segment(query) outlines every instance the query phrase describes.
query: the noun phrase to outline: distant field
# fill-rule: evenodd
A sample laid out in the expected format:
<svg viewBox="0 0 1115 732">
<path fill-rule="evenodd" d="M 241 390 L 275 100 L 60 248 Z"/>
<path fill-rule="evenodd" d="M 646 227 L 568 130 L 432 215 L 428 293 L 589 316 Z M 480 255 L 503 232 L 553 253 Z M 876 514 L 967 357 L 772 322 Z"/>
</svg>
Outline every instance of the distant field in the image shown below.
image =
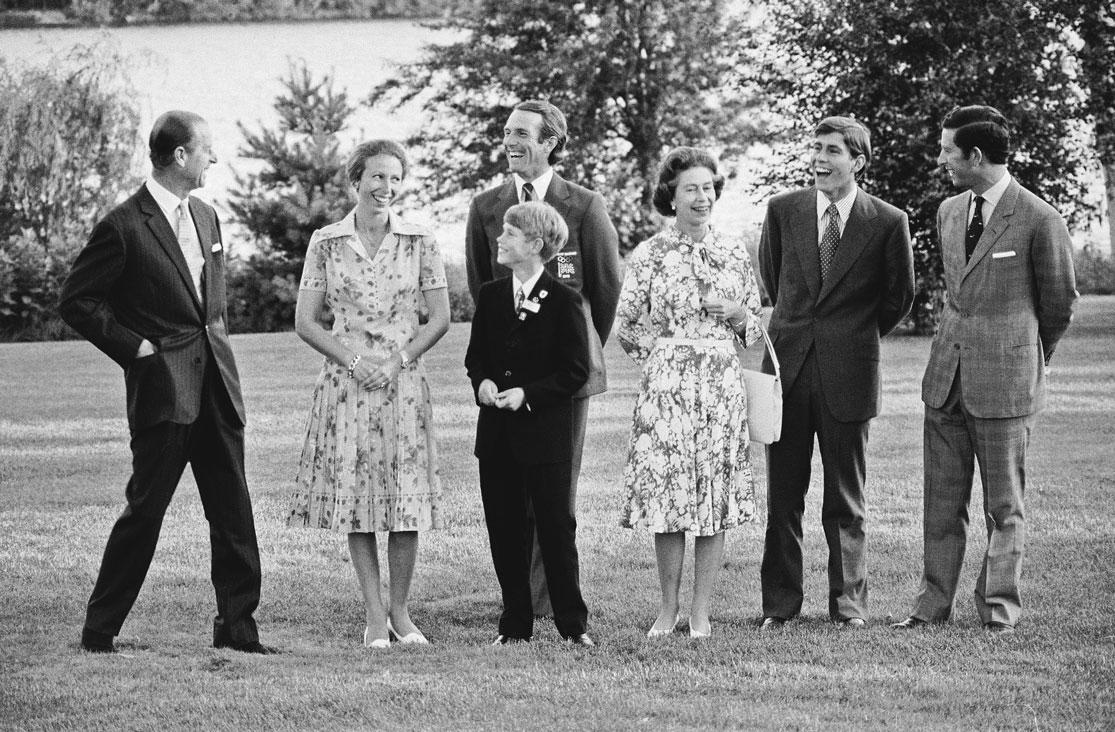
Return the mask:
<svg viewBox="0 0 1115 732">
<path fill-rule="evenodd" d="M 186 475 L 169 512 L 151 574 L 118 643 L 125 654 L 104 658 L 77 650 L 83 612 L 109 528 L 120 508 L 129 464 L 121 373 L 107 358 L 83 342 L 0 345 L 0 680 L 0 729 L 86 728 L 341 729 L 875 729 L 1112 729 L 1115 725 L 1115 449 L 1115 297 L 1088 297 L 1055 357 L 1049 408 L 1038 423 L 1030 461 L 1024 623 L 1013 637 L 990 641 L 980 630 L 970 597 L 985 540 L 978 497 L 955 623 L 920 634 L 889 632 L 886 621 L 905 616 L 917 584 L 921 554 L 921 379 L 929 340 L 893 337 L 884 344 L 884 413 L 873 423 L 868 468 L 871 619 L 866 632 L 840 633 L 826 623 L 825 551 L 816 489 L 807 508 L 807 594 L 804 619 L 774 638 L 757 634 L 762 524 L 730 532 L 709 642 L 699 643 L 680 636 L 653 643 L 643 637 L 657 610 L 657 583 L 650 535 L 619 529 L 620 479 L 638 373 L 614 344 L 608 351 L 611 391 L 594 401 L 579 502 L 582 578 L 597 650 L 573 650 L 542 622 L 531 645 L 489 649 L 499 609 L 471 451 L 475 412 L 461 362 L 469 326 L 457 324 L 428 357 L 449 526 L 423 536 L 411 611 L 433 645 L 371 653 L 359 646 L 363 614 L 343 537 L 281 525 L 319 358 L 292 334 L 234 336 L 249 411 L 248 466 L 263 557 L 264 593 L 259 619 L 264 641 L 286 651 L 266 660 L 208 648 L 214 594 L 208 580 L 208 535 L 192 478 Z M 766 488 L 761 450 L 755 452 L 760 492 Z"/>
</svg>

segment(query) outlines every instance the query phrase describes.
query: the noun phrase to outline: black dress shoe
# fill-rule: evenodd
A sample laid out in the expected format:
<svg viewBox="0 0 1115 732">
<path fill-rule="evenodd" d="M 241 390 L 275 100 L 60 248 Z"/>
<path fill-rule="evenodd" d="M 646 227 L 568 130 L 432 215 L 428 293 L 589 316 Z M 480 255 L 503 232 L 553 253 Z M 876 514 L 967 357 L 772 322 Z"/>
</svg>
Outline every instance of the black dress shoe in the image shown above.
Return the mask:
<svg viewBox="0 0 1115 732">
<path fill-rule="evenodd" d="M 991 635 L 1001 635 L 1010 634 L 1015 632 L 1015 628 L 1012 626 L 1001 622 L 993 621 L 984 624 L 984 631 Z"/>
<path fill-rule="evenodd" d="M 499 646 L 520 643 L 529 642 L 530 638 L 523 638 L 499 634 L 491 644 L 493 646 Z"/>
<path fill-rule="evenodd" d="M 575 636 L 569 636 L 565 637 L 566 641 L 572 644 L 587 647 L 595 647 L 597 645 L 587 633 L 582 633 Z"/>
<path fill-rule="evenodd" d="M 82 631 L 81 645 L 82 649 L 88 652 L 95 653 L 115 653 L 117 652 L 113 642 L 113 636 L 86 628 Z"/>
<path fill-rule="evenodd" d="M 895 630 L 916 630 L 929 625 L 928 621 L 912 616 L 893 624 L 890 627 Z"/>
<path fill-rule="evenodd" d="M 257 640 L 238 644 L 228 643 L 215 644 L 215 648 L 227 648 L 239 652 L 263 655 L 275 655 L 280 653 L 279 649 L 262 644 Z"/>
</svg>

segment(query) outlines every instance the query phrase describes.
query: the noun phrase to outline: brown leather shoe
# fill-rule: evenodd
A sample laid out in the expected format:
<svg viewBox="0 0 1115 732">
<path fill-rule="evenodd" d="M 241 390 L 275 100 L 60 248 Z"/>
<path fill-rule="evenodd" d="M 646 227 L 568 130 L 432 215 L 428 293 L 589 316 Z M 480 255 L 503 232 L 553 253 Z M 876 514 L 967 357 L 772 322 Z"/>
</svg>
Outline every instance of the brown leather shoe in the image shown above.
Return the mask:
<svg viewBox="0 0 1115 732">
<path fill-rule="evenodd" d="M 854 617 L 850 618 L 837 619 L 833 621 L 836 627 L 842 630 L 858 630 L 866 628 L 866 621 L 862 618 Z"/>
<path fill-rule="evenodd" d="M 984 624 L 984 631 L 990 635 L 994 636 L 998 636 L 1015 633 L 1015 628 L 1014 627 L 1005 623 L 994 621 Z"/>
</svg>

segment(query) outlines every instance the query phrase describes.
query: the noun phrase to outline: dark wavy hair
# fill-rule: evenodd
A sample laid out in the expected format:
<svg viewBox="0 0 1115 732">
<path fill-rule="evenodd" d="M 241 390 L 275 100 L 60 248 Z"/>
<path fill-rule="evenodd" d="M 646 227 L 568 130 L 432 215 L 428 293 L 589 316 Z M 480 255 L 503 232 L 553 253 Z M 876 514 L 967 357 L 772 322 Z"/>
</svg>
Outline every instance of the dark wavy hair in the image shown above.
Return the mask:
<svg viewBox="0 0 1115 732">
<path fill-rule="evenodd" d="M 1005 164 L 1010 151 L 1010 135 L 1008 121 L 996 108 L 984 105 L 957 106 L 946 114 L 941 123 L 942 128 L 955 130 L 954 141 L 966 158 L 970 156 L 972 150 L 977 147 L 982 151 L 989 161 L 995 164 Z"/>
<path fill-rule="evenodd" d="M 353 186 L 358 185 L 364 171 L 366 160 L 377 155 L 388 155 L 397 158 L 400 162 L 402 169 L 402 177 L 406 177 L 409 167 L 405 150 L 400 144 L 394 141 L 385 139 L 376 139 L 361 143 L 351 152 L 346 164 L 346 171 L 349 179 Z"/>
<path fill-rule="evenodd" d="M 664 216 L 674 216 L 672 204 L 676 191 L 678 178 L 681 173 L 692 168 L 703 167 L 711 171 L 713 178 L 715 198 L 719 199 L 725 183 L 724 177 L 717 172 L 717 160 L 705 150 L 691 147 L 679 147 L 670 151 L 662 161 L 660 165 L 652 201 L 655 209 Z"/>
<path fill-rule="evenodd" d="M 568 139 L 567 121 L 561 110 L 549 102 L 542 100 L 533 99 L 523 101 L 516 105 L 513 109 L 540 114 L 542 118 L 539 142 L 549 137 L 555 137 L 558 141 L 549 154 L 548 161 L 551 166 L 555 165 L 564 155 Z"/>
<path fill-rule="evenodd" d="M 195 128 L 201 124 L 205 124 L 204 118 L 193 112 L 178 110 L 171 110 L 160 115 L 153 125 L 149 138 L 149 157 L 155 169 L 164 169 L 173 163 L 175 150 L 181 146 L 189 150 L 193 142 Z"/>
</svg>

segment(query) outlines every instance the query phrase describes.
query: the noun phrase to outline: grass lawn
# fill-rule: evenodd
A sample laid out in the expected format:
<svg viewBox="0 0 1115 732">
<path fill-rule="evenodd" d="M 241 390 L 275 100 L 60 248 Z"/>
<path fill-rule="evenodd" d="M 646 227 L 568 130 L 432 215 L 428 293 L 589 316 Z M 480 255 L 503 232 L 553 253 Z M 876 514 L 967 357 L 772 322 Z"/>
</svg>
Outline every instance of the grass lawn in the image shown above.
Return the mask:
<svg viewBox="0 0 1115 732">
<path fill-rule="evenodd" d="M 262 640 L 284 650 L 280 657 L 260 658 L 209 648 L 213 593 L 208 577 L 208 535 L 192 478 L 188 472 L 167 516 L 152 571 L 118 641 L 122 655 L 83 654 L 77 647 L 85 606 L 110 526 L 120 510 L 130 463 L 121 373 L 108 359 L 84 342 L 1 345 L 0 365 L 0 728 L 432 729 L 957 728 L 1112 729 L 1115 725 L 1115 449 L 1115 297 L 1088 297 L 1055 358 L 1048 408 L 1039 421 L 1030 453 L 1024 623 L 1014 636 L 992 640 L 982 633 L 970 598 L 984 542 L 981 501 L 974 502 L 970 547 L 953 624 L 903 635 L 885 627 L 907 613 L 921 572 L 921 381 L 929 340 L 896 336 L 883 344 L 884 412 L 874 421 L 868 459 L 871 626 L 859 633 L 838 632 L 827 623 L 824 546 L 816 478 L 806 515 L 807 595 L 803 619 L 771 637 L 757 633 L 762 523 L 730 532 L 709 642 L 679 636 L 651 643 L 644 636 L 658 609 L 652 536 L 619 528 L 620 481 L 638 373 L 614 344 L 608 350 L 611 390 L 593 402 L 578 509 L 582 581 L 597 649 L 571 649 L 543 622 L 530 645 L 490 649 L 499 610 L 471 448 L 475 413 L 462 364 L 468 325 L 456 325 L 426 359 L 435 405 L 448 526 L 422 536 L 411 612 L 433 644 L 372 653 L 361 648 L 362 610 L 343 536 L 285 528 L 282 522 L 319 358 L 292 334 L 234 336 L 249 411 L 248 466 L 263 562 Z M 758 477 L 765 475 L 761 450 L 754 451 Z M 684 585 L 691 585 L 691 556 Z"/>
</svg>

